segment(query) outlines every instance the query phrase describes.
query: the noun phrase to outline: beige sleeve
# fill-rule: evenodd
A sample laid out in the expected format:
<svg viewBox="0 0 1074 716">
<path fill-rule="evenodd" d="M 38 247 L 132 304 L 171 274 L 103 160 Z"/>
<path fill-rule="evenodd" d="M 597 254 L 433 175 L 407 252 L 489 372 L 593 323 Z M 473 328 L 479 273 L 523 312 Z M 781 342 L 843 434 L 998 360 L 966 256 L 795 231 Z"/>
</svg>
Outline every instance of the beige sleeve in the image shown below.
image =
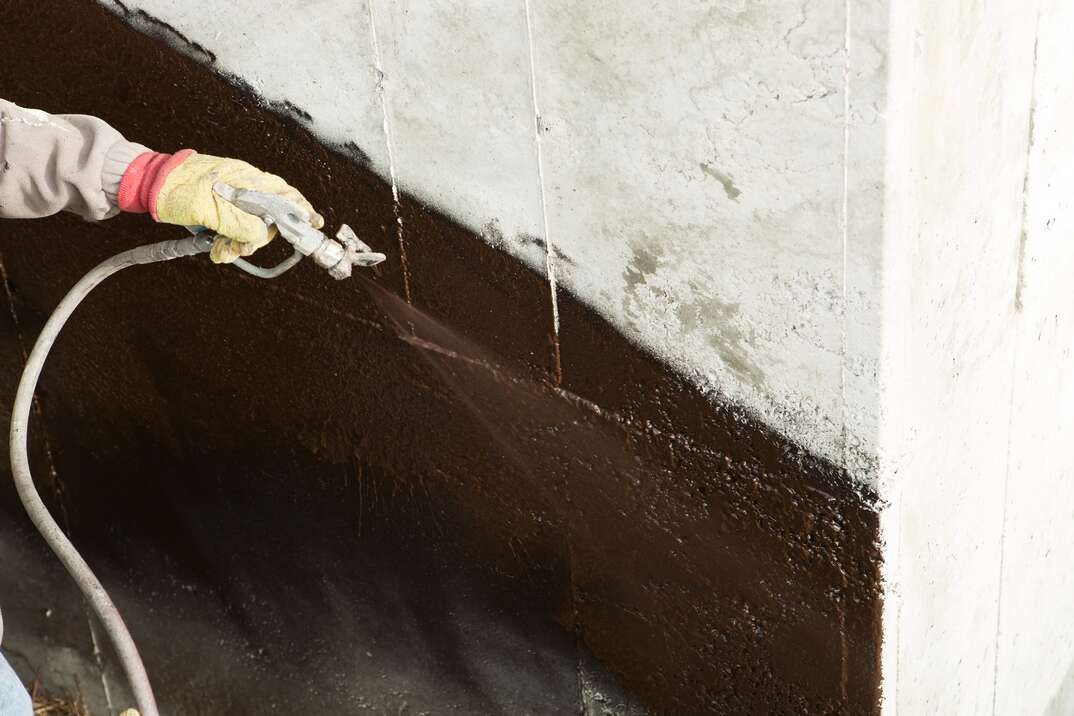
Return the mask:
<svg viewBox="0 0 1074 716">
<path fill-rule="evenodd" d="M 149 149 L 141 145 L 128 141 L 104 121 L 86 115 L 52 115 L 36 110 L 22 108 L 0 98 L 0 218 L 37 218 L 68 210 L 90 220 L 100 220 L 117 214 L 116 196 L 123 172 L 134 158 Z"/>
</svg>

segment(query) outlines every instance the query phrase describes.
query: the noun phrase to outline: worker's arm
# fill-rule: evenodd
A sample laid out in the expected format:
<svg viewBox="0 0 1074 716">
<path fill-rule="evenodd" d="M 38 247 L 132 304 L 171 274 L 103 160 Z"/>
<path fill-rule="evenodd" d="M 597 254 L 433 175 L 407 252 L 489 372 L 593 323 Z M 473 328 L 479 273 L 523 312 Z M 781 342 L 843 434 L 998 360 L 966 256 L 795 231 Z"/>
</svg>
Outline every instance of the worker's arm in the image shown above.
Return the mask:
<svg viewBox="0 0 1074 716">
<path fill-rule="evenodd" d="M 211 254 L 214 261 L 224 262 L 248 255 L 268 242 L 272 235 L 260 218 L 245 213 L 216 195 L 211 188 L 216 181 L 281 196 L 294 203 L 318 229 L 324 222 L 300 193 L 277 176 L 261 171 L 243 161 L 196 153 L 189 149 L 170 154 L 158 153 L 128 140 L 101 119 L 83 115 L 51 115 L 0 99 L 0 218 L 38 218 L 69 210 L 89 220 L 105 219 L 122 211 L 149 213 L 155 221 L 186 226 L 201 225 L 227 238 L 218 239 Z"/>
<path fill-rule="evenodd" d="M 0 218 L 39 218 L 67 210 L 90 220 L 100 220 L 118 213 L 117 193 L 124 170 L 137 156 L 150 150 L 143 146 L 126 140 L 122 135 L 100 119 L 81 115 L 50 115 L 36 110 L 26 109 L 0 99 Z"/>
</svg>

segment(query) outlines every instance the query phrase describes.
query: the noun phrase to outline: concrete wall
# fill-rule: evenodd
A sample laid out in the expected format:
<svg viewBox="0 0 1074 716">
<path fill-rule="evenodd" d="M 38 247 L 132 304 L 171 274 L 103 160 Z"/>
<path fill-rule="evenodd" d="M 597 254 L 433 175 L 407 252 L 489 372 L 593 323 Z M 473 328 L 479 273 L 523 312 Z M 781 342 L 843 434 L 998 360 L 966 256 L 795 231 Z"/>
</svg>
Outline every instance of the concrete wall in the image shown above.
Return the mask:
<svg viewBox="0 0 1074 716">
<path fill-rule="evenodd" d="M 808 704 L 824 703 L 855 663 L 868 665 L 870 643 L 847 641 L 846 619 L 871 636 L 868 619 L 845 608 L 868 591 L 871 532 L 847 530 L 861 505 L 828 484 L 813 456 L 847 469 L 860 485 L 879 484 L 885 535 L 884 706 L 890 713 L 1060 713 L 1072 694 L 1073 581 L 1074 468 L 1066 448 L 1074 405 L 1066 277 L 1072 268 L 1070 187 L 1074 147 L 1067 137 L 1072 89 L 1064 30 L 1074 18 L 1063 0 L 937 3 L 861 1 L 703 3 L 415 2 L 103 0 L 127 20 L 248 85 L 269 105 L 372 168 L 388 187 L 367 204 L 398 253 L 399 292 L 421 304 L 453 293 L 452 280 L 499 285 L 486 255 L 442 267 L 456 236 L 407 197 L 445 214 L 537 272 L 536 299 L 523 278 L 461 306 L 474 315 L 496 300 L 511 302 L 522 354 L 541 354 L 547 326 L 552 378 L 631 429 L 631 454 L 675 455 L 634 484 L 683 501 L 661 506 L 654 545 L 687 522 L 694 547 L 674 576 L 691 611 L 699 601 L 691 590 L 717 583 L 705 627 L 745 624 L 735 602 L 788 605 L 803 593 L 837 596 L 805 610 L 798 632 L 772 635 L 788 615 L 764 612 L 761 641 L 735 653 L 777 684 L 822 683 Z M 591 305 L 619 331 L 692 381 L 708 401 L 703 408 L 660 385 L 644 412 L 633 401 L 664 379 L 592 326 L 573 298 Z M 672 624 L 634 624 L 641 636 L 673 635 L 673 646 L 709 665 L 716 663 L 692 614 Z M 826 631 L 816 638 L 820 679 L 766 659 L 772 651 L 799 654 L 818 623 L 839 624 L 841 657 Z M 832 492 L 833 558 L 814 565 L 818 506 L 801 501 L 819 485 Z M 728 516 L 759 524 L 767 546 L 727 548 L 728 532 L 697 493 Z M 581 564 L 580 591 L 616 583 L 597 569 L 608 550 L 577 562 L 578 541 L 567 550 L 568 573 Z M 771 455 L 791 453 L 762 430 L 726 428 L 726 406 L 806 448 L 786 464 Z M 763 568 L 727 581 L 720 562 L 747 554 Z M 594 608 L 588 625 L 598 637 L 618 634 L 625 624 Z M 743 694 L 702 693 L 687 683 L 688 704 L 728 704 Z M 642 514 L 650 495 L 625 488 L 624 514 Z M 632 652 L 615 655 L 645 687 L 646 665 Z M 302 285 L 299 292 L 354 315 L 351 304 Z M 753 587 L 785 583 L 800 587 L 754 600 Z M 598 381 L 578 374 L 606 364 L 623 372 Z M 235 147 L 238 122 L 221 139 L 212 128 L 201 134 Z M 624 588 L 616 605 L 653 604 Z M 654 448 L 652 435 L 675 436 Z M 30 306 L 49 306 L 44 291 Z"/>
<path fill-rule="evenodd" d="M 1074 655 L 1072 524 L 1074 513 L 1069 427 L 1074 401 L 1071 391 L 1071 302 L 1068 277 L 1073 266 L 1070 190 L 1074 151 L 1069 135 L 1071 95 L 1069 44 L 1064 37 L 1072 19 L 1070 2 L 1037 2 L 893 4 L 884 270 L 881 493 L 890 506 L 884 512 L 887 581 L 884 685 L 887 712 L 963 714 L 1058 713 Z"/>
<path fill-rule="evenodd" d="M 563 286 L 595 308 L 621 330 L 716 398 L 729 401 L 821 456 L 848 466 L 865 482 L 873 482 L 876 422 L 876 290 L 882 143 L 875 129 L 882 111 L 886 16 L 880 0 L 793 3 L 782 0 L 729 2 L 612 3 L 395 0 L 238 2 L 219 0 L 106 0 L 106 5 L 149 14 L 134 20 L 160 33 L 160 20 L 201 48 L 193 52 L 247 81 L 267 102 L 288 102 L 309 114 L 304 121 L 327 141 L 356 144 L 383 177 L 515 255 L 546 277 L 553 296 Z M 571 330 L 555 317 L 560 342 L 571 342 Z"/>
<path fill-rule="evenodd" d="M 14 0 L 0 31 L 0 96 L 49 111 L 93 113 L 150 146 L 242 156 L 297 183 L 335 226 L 346 220 L 389 260 L 361 280 L 336 283 L 308 264 L 269 284 L 197 259 L 122 273 L 80 307 L 42 377 L 38 434 L 49 436 L 50 462 L 34 464 L 76 541 L 127 610 L 169 713 L 263 713 L 267 697 L 282 712 L 350 712 L 377 694 L 375 710 L 423 709 L 441 693 L 461 713 L 594 710 L 585 664 L 591 654 L 634 696 L 660 713 L 871 713 L 879 700 L 878 523 L 871 492 L 818 452 L 804 449 L 724 395 L 699 389 L 565 289 L 552 292 L 541 237 L 461 227 L 401 185 L 433 158 L 469 157 L 471 170 L 452 158 L 453 190 L 482 198 L 503 166 L 477 141 L 424 146 L 449 131 L 406 129 L 474 106 L 433 112 L 401 92 L 401 66 L 422 98 L 470 66 L 498 76 L 475 58 L 452 68 L 417 39 L 443 38 L 447 56 L 481 41 L 453 42 L 441 15 L 410 12 L 311 16 L 305 3 L 306 50 L 288 54 L 274 23 L 287 15 L 280 4 L 244 4 L 242 15 L 204 16 L 191 28 L 97 0 Z M 128 215 L 90 226 L 69 216 L 3 224 L 0 253 L 23 349 L 68 286 L 100 259 L 132 244 L 175 237 L 175 228 Z M 748 6 L 703 18 L 696 6 L 680 6 L 696 36 L 658 12 L 659 29 L 693 49 L 738 17 L 745 57 L 778 82 L 765 50 L 794 82 L 804 81 L 782 39 L 820 69 L 840 54 L 837 19 L 796 15 Z M 752 156 L 793 165 L 764 201 L 809 215 L 815 198 L 846 240 L 877 220 L 869 202 L 789 194 L 833 188 L 829 167 L 808 183 L 795 178 L 821 120 L 786 138 L 775 134 L 801 114 L 829 111 L 829 98 L 785 94 L 781 84 L 768 107 L 752 105 L 734 119 L 750 132 L 749 110 L 772 121 Z M 630 105 L 671 158 L 681 157 L 653 92 L 683 93 L 698 78 L 652 47 L 648 26 L 631 25 L 639 56 L 673 63 L 669 82 L 614 81 L 617 66 L 644 70 L 598 30 L 621 19 L 598 15 L 568 28 L 620 64 L 586 64 L 606 106 L 622 113 Z M 367 81 L 353 126 L 372 126 L 378 141 L 325 148 L 317 112 L 255 96 L 264 68 L 303 78 L 303 59 L 322 43 L 340 52 L 332 72 L 305 75 L 335 90 Z M 870 178 L 875 207 L 881 145 L 870 140 L 877 94 L 861 94 L 861 120 L 827 129 L 824 142 L 863 147 L 844 172 Z M 773 305 L 787 298 L 800 278 L 844 258 L 806 256 L 799 272 L 780 246 L 759 241 L 749 249 L 773 248 L 773 262 L 738 268 L 759 274 Z M 691 223 L 717 215 L 701 186 L 737 212 L 721 181 L 690 182 L 661 174 Z M 621 165 L 596 210 L 608 226 L 630 229 L 618 215 L 647 198 Z M 612 114 L 575 118 L 574 145 L 605 159 L 596 120 L 618 147 L 633 127 Z M 680 291 L 656 257 L 630 280 L 648 301 Z M 568 161 L 544 162 L 556 125 L 543 134 L 534 200 L 568 188 L 549 177 Z M 412 676 L 421 693 L 369 687 L 366 678 L 427 665 Z M 685 245 L 673 231 L 645 238 L 647 248 L 698 245 L 703 229 L 684 224 Z M 489 6 L 496 27 L 462 22 L 457 30 L 504 32 L 527 16 Z M 257 50 L 265 61 L 222 79 L 225 54 Z M 557 23 L 534 2 L 529 15 L 537 63 L 557 60 L 539 50 L 541 27 Z M 206 638 L 175 646 L 176 633 L 214 635 L 223 666 L 198 653 Z M 23 650 L 55 632 L 18 632 L 19 619 L 8 630 Z M 838 300 L 823 310 L 824 335 L 840 334 Z M 35 603 L 14 573 L 0 575 L 0 588 Z M 97 668 L 113 684 L 114 660 L 105 646 Z M 645 163 L 661 162 L 639 139 L 628 147 Z M 675 217 L 657 204 L 650 212 L 658 229 Z M 869 84 L 875 61 L 843 81 Z M 326 370 L 294 374 L 313 355 Z M 689 265 L 703 277 L 722 267 L 702 261 Z M 592 254 L 609 278 L 621 269 Z M 776 225 L 788 220 L 779 210 L 763 215 Z M 876 59 L 868 41 L 850 49 Z M 541 682 L 549 708 L 532 701 Z M 838 384 L 839 361 L 822 372 Z M 516 126 L 506 114 L 489 131 Z M 161 5 L 179 19 L 190 7 Z M 240 24 L 246 39 L 224 43 Z M 816 35 L 837 43 L 812 49 Z M 554 271 L 572 260 L 554 253 Z M 523 182 L 510 190 L 525 205 Z M 287 678 L 301 662 L 304 680 Z"/>
<path fill-rule="evenodd" d="M 570 345 L 573 329 L 558 320 L 557 289 L 566 288 L 719 401 L 725 399 L 869 484 L 880 474 L 887 539 L 886 706 L 912 713 L 1041 713 L 1069 679 L 1074 627 L 1063 611 L 1074 599 L 1069 551 L 1074 498 L 1066 432 L 1074 406 L 1065 280 L 1071 267 L 1069 187 L 1074 148 L 1064 132 L 1072 91 L 1062 30 L 1073 19 L 1065 1 L 919 3 L 848 2 L 632 3 L 398 1 L 241 3 L 142 0 L 124 4 L 166 22 L 271 102 L 288 102 L 309 114 L 299 118 L 329 142 L 355 143 L 389 182 L 456 219 L 546 276 L 558 343 Z M 270 31 L 285 16 L 289 33 Z"/>
</svg>

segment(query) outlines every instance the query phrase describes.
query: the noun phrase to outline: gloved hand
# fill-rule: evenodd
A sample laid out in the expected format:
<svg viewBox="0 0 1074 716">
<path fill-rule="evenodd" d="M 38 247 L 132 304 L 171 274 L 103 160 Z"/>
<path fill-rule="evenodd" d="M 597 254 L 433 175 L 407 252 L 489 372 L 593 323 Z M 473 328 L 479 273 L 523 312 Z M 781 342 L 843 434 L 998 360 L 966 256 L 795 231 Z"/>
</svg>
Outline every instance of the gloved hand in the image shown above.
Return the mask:
<svg viewBox="0 0 1074 716">
<path fill-rule="evenodd" d="M 233 186 L 277 195 L 291 202 L 316 229 L 323 226 L 323 219 L 300 193 L 278 176 L 261 171 L 244 161 L 196 153 L 191 150 L 184 150 L 173 155 L 165 155 L 148 152 L 136 158 L 125 171 L 120 185 L 118 197 L 120 208 L 126 211 L 148 210 L 156 221 L 185 226 L 203 225 L 221 235 L 212 248 L 210 256 L 215 263 L 229 263 L 241 256 L 248 256 L 269 242 L 276 232 L 274 227 L 267 227 L 261 218 L 244 212 L 215 194 L 212 188 L 217 181 Z"/>
</svg>

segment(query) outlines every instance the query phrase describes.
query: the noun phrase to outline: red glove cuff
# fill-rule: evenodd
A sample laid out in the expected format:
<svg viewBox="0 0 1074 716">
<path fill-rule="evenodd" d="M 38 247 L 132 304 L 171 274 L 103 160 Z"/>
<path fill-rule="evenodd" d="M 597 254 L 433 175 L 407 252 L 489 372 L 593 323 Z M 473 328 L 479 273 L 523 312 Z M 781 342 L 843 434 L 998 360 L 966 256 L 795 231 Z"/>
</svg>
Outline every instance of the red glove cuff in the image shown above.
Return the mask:
<svg viewBox="0 0 1074 716">
<path fill-rule="evenodd" d="M 157 210 L 157 198 L 167 176 L 190 155 L 195 152 L 190 149 L 185 149 L 173 154 L 150 152 L 142 153 L 132 161 L 123 174 L 117 195 L 118 206 L 121 211 L 132 213 L 150 213 L 154 221 L 159 221 Z"/>
</svg>

